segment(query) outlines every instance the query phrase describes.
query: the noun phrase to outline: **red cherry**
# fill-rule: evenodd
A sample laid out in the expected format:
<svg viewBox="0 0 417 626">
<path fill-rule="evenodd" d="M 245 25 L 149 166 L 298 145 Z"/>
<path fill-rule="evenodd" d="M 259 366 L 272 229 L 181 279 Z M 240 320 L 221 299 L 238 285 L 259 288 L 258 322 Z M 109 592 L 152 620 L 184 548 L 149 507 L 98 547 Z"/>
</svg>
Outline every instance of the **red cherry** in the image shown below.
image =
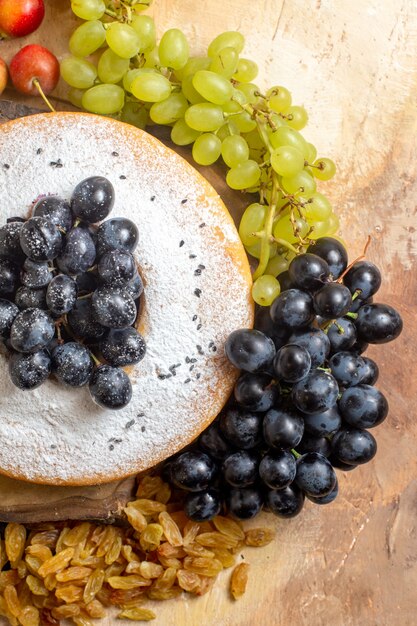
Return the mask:
<svg viewBox="0 0 417 626">
<path fill-rule="evenodd" d="M 49 94 L 56 86 L 58 82 L 60 72 L 58 59 L 47 49 L 37 44 L 32 44 L 24 47 L 14 56 L 9 66 L 10 76 L 14 86 L 20 92 L 27 95 L 38 95 L 39 91 L 38 86 L 39 85 L 44 94 Z"/>
<path fill-rule="evenodd" d="M 0 94 L 3 92 L 7 84 L 7 80 L 8 76 L 7 66 L 3 59 L 0 58 Z"/>
<path fill-rule="evenodd" d="M 35 31 L 39 26 L 44 18 L 45 10 L 43 0 L 0 0 L 0 32 L 10 37 L 23 37 Z"/>
</svg>

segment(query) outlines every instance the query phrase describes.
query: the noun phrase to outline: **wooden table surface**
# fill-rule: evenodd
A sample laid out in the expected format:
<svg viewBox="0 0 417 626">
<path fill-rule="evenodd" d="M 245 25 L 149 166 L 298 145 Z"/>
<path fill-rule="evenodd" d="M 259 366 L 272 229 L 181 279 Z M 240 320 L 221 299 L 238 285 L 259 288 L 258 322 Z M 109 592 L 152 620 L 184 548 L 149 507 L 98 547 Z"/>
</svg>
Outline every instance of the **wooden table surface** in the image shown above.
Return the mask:
<svg viewBox="0 0 417 626">
<path fill-rule="evenodd" d="M 307 504 L 301 516 L 285 522 L 264 514 L 250 524 L 276 527 L 277 541 L 263 549 L 247 549 L 243 555 L 251 567 L 248 591 L 237 603 L 230 600 L 225 589 L 230 573 L 226 572 L 207 596 L 193 600 L 179 599 L 157 605 L 156 626 L 255 626 L 392 626 L 414 626 L 417 622 L 417 382 L 417 285 L 416 281 L 417 227 L 416 201 L 417 195 L 417 5 L 415 0 L 291 0 L 227 0 L 212 0 L 206 4 L 190 0 L 155 0 L 152 10 L 160 33 L 169 27 L 181 27 L 190 38 L 193 53 L 201 53 L 211 38 L 224 29 L 239 29 L 247 38 L 246 55 L 260 63 L 259 87 L 283 84 L 293 92 L 294 101 L 305 105 L 311 117 L 305 135 L 317 145 L 320 155 L 332 157 L 338 164 L 338 176 L 323 186 L 341 217 L 342 234 L 351 246 L 352 257 L 359 253 L 369 233 L 373 237 L 368 257 L 380 266 L 385 280 L 377 299 L 399 307 L 405 322 L 404 332 L 396 343 L 369 349 L 369 355 L 376 358 L 381 370 L 379 386 L 390 402 L 391 412 L 385 423 L 375 430 L 379 449 L 375 461 L 350 473 L 339 473 L 340 495 L 331 506 L 321 507 Z M 73 26 L 67 0 L 47 0 L 47 18 L 38 33 L 23 40 L 0 43 L 0 53 L 7 61 L 19 47 L 35 40 L 50 46 L 61 59 L 66 53 L 67 36 Z M 59 86 L 58 97 L 65 98 L 65 87 Z"/>
</svg>

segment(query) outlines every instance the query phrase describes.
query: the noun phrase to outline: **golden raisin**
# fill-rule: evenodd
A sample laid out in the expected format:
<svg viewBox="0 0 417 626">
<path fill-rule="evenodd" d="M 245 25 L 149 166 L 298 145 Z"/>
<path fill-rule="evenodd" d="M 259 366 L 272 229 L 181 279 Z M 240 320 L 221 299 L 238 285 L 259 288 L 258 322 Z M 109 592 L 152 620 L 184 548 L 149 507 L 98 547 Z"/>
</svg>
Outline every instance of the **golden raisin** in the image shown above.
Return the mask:
<svg viewBox="0 0 417 626">
<path fill-rule="evenodd" d="M 149 621 L 156 618 L 155 614 L 152 610 L 140 607 L 126 609 L 120 612 L 117 617 L 121 619 L 128 619 L 138 621 Z"/>
<path fill-rule="evenodd" d="M 217 576 L 223 568 L 221 562 L 214 558 L 194 557 L 187 556 L 184 560 L 184 568 L 186 569 L 205 576 Z"/>
<path fill-rule="evenodd" d="M 123 509 L 131 526 L 140 533 L 145 529 L 147 525 L 147 521 L 144 515 L 140 511 L 136 509 L 132 506 L 128 506 Z"/>
<path fill-rule="evenodd" d="M 245 533 L 245 541 L 246 545 L 258 547 L 265 546 L 272 542 L 275 537 L 275 531 L 270 528 L 255 528 L 250 530 Z"/>
<path fill-rule="evenodd" d="M 248 578 L 248 573 L 249 565 L 246 563 L 239 563 L 234 569 L 232 573 L 230 584 L 230 592 L 232 596 L 235 600 L 242 596 L 245 592 L 247 584 Z"/>
<path fill-rule="evenodd" d="M 75 585 L 65 585 L 56 589 L 55 594 L 58 599 L 62 600 L 66 603 L 71 604 L 76 603 L 81 601 L 83 596 L 83 592 L 82 588 Z"/>
<path fill-rule="evenodd" d="M 6 525 L 5 534 L 5 549 L 7 556 L 12 568 L 16 567 L 18 563 L 22 558 L 25 548 L 26 534 L 26 530 L 24 526 L 14 523 L 10 523 Z"/>
<path fill-rule="evenodd" d="M 95 569 L 91 574 L 84 589 L 83 596 L 84 601 L 86 604 L 93 600 L 96 595 L 103 585 L 105 575 L 103 569 Z"/>
<path fill-rule="evenodd" d="M 22 626 L 39 626 L 40 618 L 39 611 L 36 607 L 32 606 L 27 606 L 23 608 L 18 617 L 20 622 Z"/>
<path fill-rule="evenodd" d="M 223 534 L 229 537 L 233 538 L 237 540 L 241 540 L 245 538 L 245 533 L 241 527 L 236 521 L 226 517 L 220 516 L 216 516 L 212 521 L 217 530 Z"/>
<path fill-rule="evenodd" d="M 163 530 L 161 524 L 151 523 L 141 532 L 140 537 L 140 545 L 143 551 L 147 552 L 156 550 L 159 546 L 163 534 Z"/>
<path fill-rule="evenodd" d="M 164 511 L 159 514 L 158 519 L 159 523 L 163 530 L 165 537 L 170 544 L 175 547 L 183 546 L 183 539 L 181 533 L 178 526 L 173 519 L 170 514 Z"/>
<path fill-rule="evenodd" d="M 68 564 L 72 558 L 74 554 L 74 548 L 66 548 L 66 549 L 57 554 L 46 561 L 42 565 L 39 569 L 38 572 L 40 576 L 45 577 L 49 574 L 55 573 L 65 568 Z"/>
<path fill-rule="evenodd" d="M 112 588 L 124 590 L 133 589 L 140 587 L 149 586 L 151 583 L 151 581 L 145 579 L 138 575 L 130 575 L 128 576 L 116 576 L 108 578 L 108 583 Z"/>
</svg>

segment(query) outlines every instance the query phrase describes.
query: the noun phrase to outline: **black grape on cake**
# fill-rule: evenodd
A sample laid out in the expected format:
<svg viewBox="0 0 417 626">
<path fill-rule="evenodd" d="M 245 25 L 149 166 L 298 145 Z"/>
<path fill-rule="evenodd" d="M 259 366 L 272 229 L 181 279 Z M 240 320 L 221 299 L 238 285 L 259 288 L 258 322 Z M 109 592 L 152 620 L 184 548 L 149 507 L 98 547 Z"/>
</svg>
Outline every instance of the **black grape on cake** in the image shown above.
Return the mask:
<svg viewBox="0 0 417 626">
<path fill-rule="evenodd" d="M 371 301 L 381 285 L 381 275 L 377 267 L 369 261 L 355 261 L 348 268 L 347 251 L 338 240 L 326 237 L 309 246 L 308 251 L 295 257 L 287 270 L 291 285 L 277 296 L 270 306 L 258 309 L 254 329 L 238 329 L 231 333 L 225 344 L 225 356 L 242 372 L 229 403 L 189 451 L 179 454 L 169 466 L 168 474 L 172 483 L 186 492 L 185 509 L 188 516 L 197 521 L 210 520 L 220 509 L 239 519 L 247 519 L 256 515 L 262 508 L 282 518 L 297 516 L 307 499 L 318 505 L 333 503 L 339 492 L 336 470 L 348 471 L 373 459 L 377 450 L 376 439 L 369 430 L 385 421 L 388 414 L 388 403 L 383 393 L 374 386 L 378 378 L 378 365 L 362 353 L 369 343 L 382 343 L 393 340 L 402 332 L 402 319 L 392 306 Z M 198 467 L 201 473 L 198 480 L 195 473 Z"/>
<path fill-rule="evenodd" d="M 143 286 L 133 254 L 139 239 L 138 227 L 128 218 L 107 218 L 115 203 L 113 183 L 101 176 L 93 176 L 79 182 L 69 200 L 53 195 L 42 196 L 32 207 L 32 215 L 27 220 L 13 218 L 0 228 L 0 337 L 9 352 L 8 366 L 11 380 L 21 390 L 35 390 L 51 375 L 63 385 L 74 387 L 89 386 L 92 399 L 103 408 L 122 409 L 131 400 L 132 390 L 129 375 L 121 368 L 141 361 L 146 351 L 145 341 L 135 328 Z"/>
</svg>

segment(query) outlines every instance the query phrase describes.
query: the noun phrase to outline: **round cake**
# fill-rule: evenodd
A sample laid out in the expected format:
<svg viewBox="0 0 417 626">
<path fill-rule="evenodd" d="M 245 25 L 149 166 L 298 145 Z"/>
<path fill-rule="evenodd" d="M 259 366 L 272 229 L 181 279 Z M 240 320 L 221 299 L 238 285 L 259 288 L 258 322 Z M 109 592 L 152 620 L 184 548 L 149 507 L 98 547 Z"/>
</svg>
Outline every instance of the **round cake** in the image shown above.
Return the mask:
<svg viewBox="0 0 417 626">
<path fill-rule="evenodd" d="M 237 328 L 253 326 L 253 307 L 250 294 L 251 279 L 248 262 L 231 217 L 215 190 L 184 160 L 146 132 L 110 119 L 79 113 L 49 113 L 20 119 L 0 126 L 0 226 L 11 216 L 29 217 L 33 202 L 40 195 L 53 193 L 69 199 L 74 188 L 82 179 L 96 175 L 107 177 L 114 186 L 116 199 L 112 216 L 127 217 L 136 223 L 140 236 L 135 255 L 145 287 L 138 327 L 147 344 L 147 353 L 142 361 L 129 369 L 133 390 L 132 401 L 124 408 L 116 412 L 101 408 L 93 402 L 87 387 L 76 389 L 64 386 L 52 377 L 34 391 L 20 391 L 10 380 L 5 349 L 0 353 L 0 472 L 16 478 L 39 483 L 77 485 L 106 482 L 147 469 L 187 445 L 214 419 L 225 403 L 237 378 L 237 372 L 224 357 L 223 345 L 228 334 Z"/>
</svg>

